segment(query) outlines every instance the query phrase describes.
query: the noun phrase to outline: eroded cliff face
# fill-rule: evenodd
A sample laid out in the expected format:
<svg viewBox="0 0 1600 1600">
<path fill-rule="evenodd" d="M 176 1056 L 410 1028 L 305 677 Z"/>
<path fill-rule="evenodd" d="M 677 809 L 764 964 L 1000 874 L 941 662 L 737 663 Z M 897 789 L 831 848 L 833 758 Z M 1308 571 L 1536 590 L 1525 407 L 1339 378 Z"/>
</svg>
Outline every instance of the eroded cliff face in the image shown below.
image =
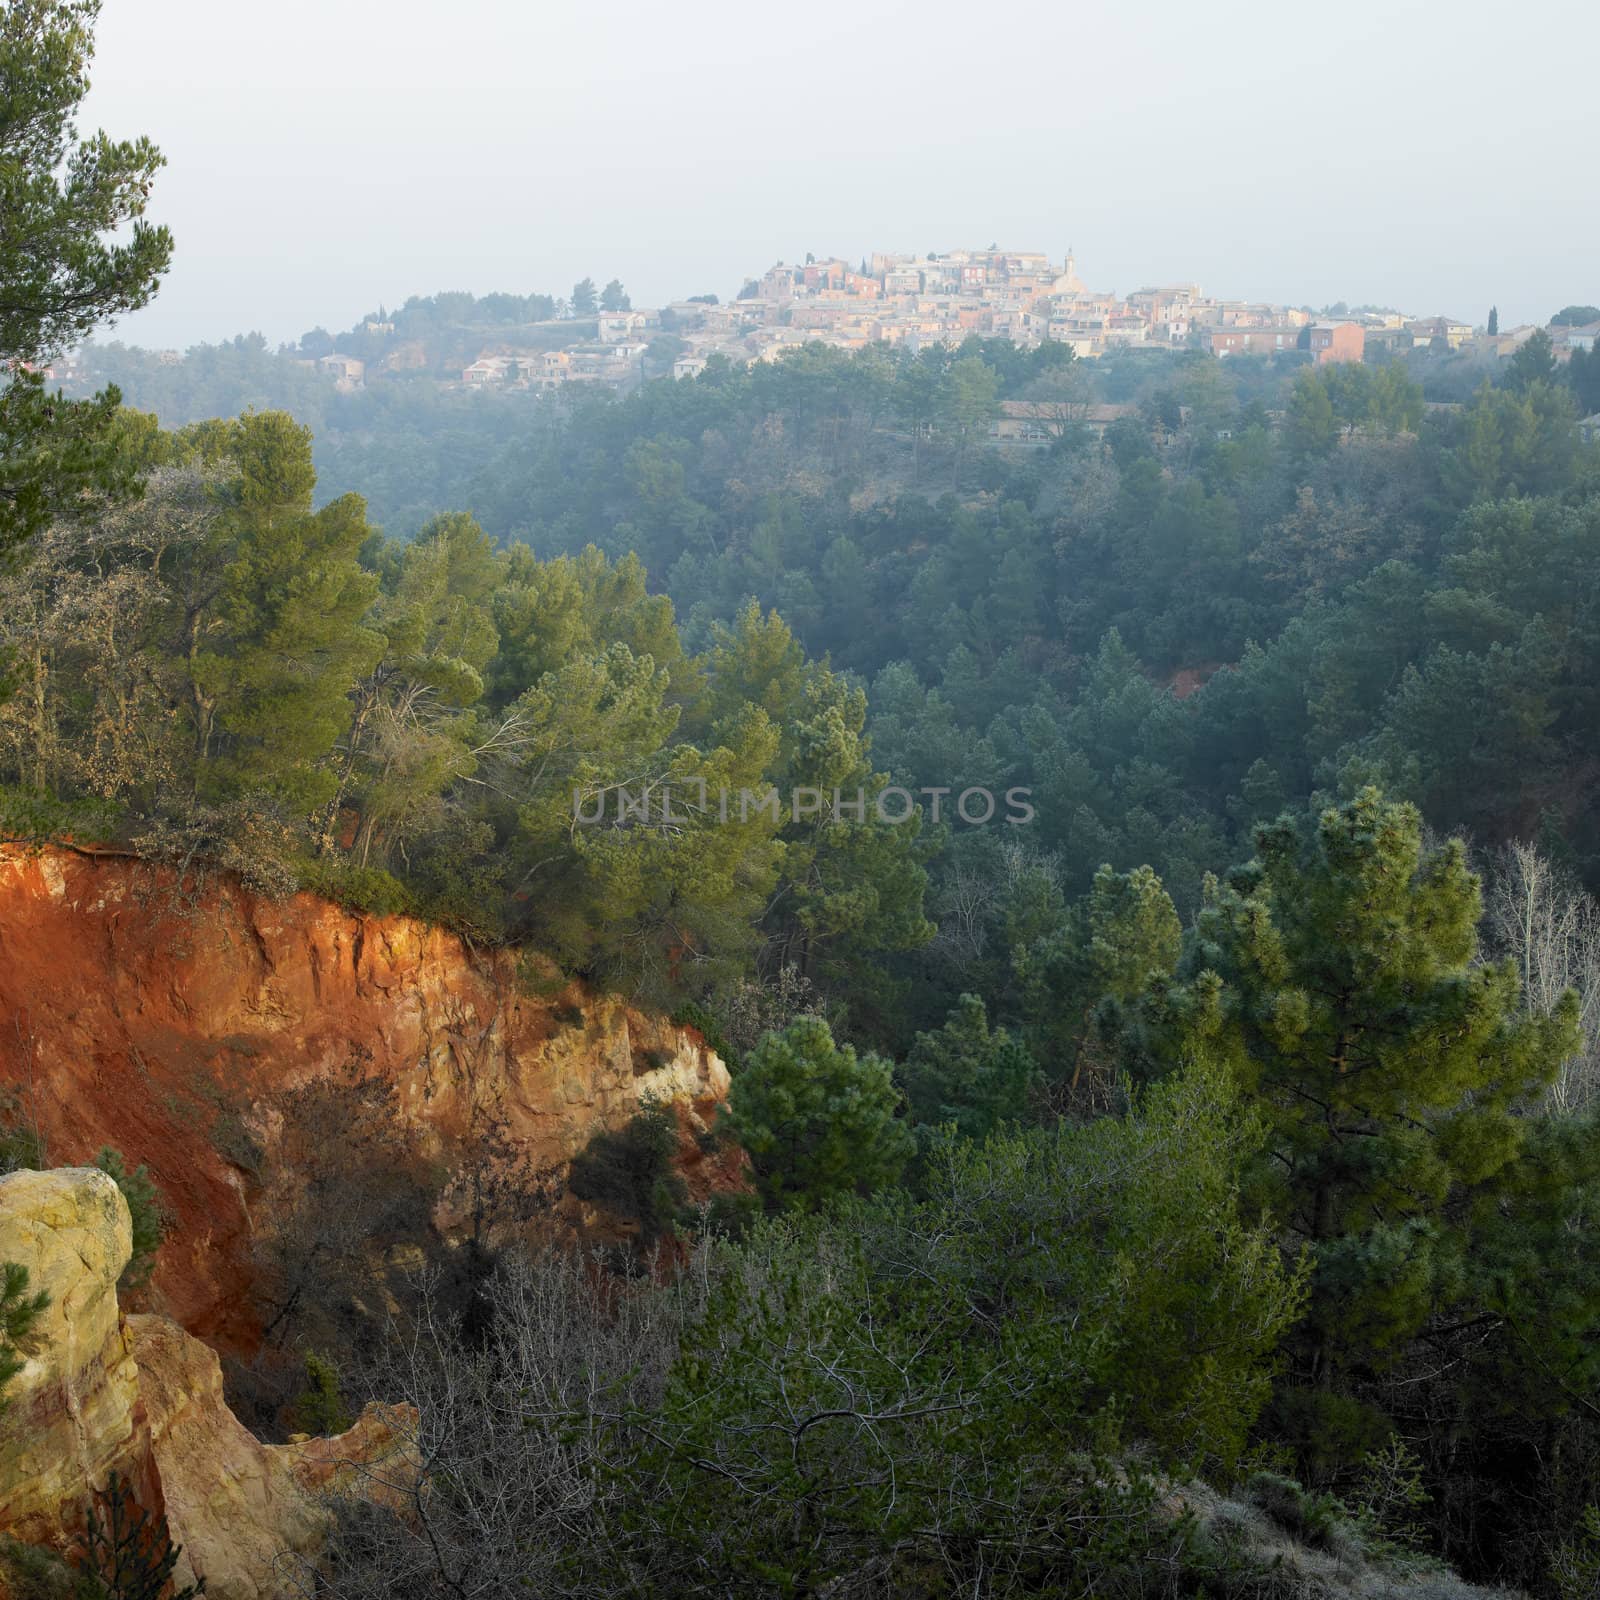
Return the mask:
<svg viewBox="0 0 1600 1600">
<path fill-rule="evenodd" d="M 0 847 L 0 1085 L 47 1138 L 51 1164 L 87 1160 L 105 1143 L 149 1166 L 173 1215 L 149 1293 L 149 1305 L 222 1348 L 249 1348 L 256 1332 L 249 1306 L 251 1207 L 258 1157 L 271 1154 L 285 1097 L 315 1081 L 359 1068 L 393 1085 L 395 1106 L 430 1156 L 445 1164 L 476 1113 L 490 1108 L 509 1139 L 534 1165 L 559 1168 L 600 1129 L 623 1124 L 646 1099 L 676 1102 L 687 1130 L 713 1119 L 729 1083 L 724 1065 L 693 1031 L 571 987 L 553 991 L 517 952 L 475 950 L 457 936 L 409 918 L 355 914 L 307 893 L 280 903 L 216 879 L 198 890 L 141 861 L 70 850 Z M 692 1190 L 725 1179 L 687 1138 L 683 1148 Z"/>
<path fill-rule="evenodd" d="M 370 1484 L 415 1482 L 415 1412 L 371 1404 L 348 1433 L 272 1447 L 255 1439 L 226 1408 L 217 1354 L 166 1318 L 120 1314 L 115 1283 L 132 1250 L 129 1211 L 113 1181 L 94 1169 L 69 1168 L 0 1176 L 0 1260 L 20 1262 L 52 1299 L 28 1343 L 26 1365 L 8 1387 L 0 1428 L 0 1533 L 60 1552 L 74 1552 L 91 1498 L 114 1470 L 132 1483 L 141 1507 L 167 1516 L 172 1540 L 183 1547 L 177 1575 L 181 1584 L 203 1577 L 216 1600 L 266 1600 L 296 1592 L 286 1576 L 299 1562 L 315 1559 L 331 1518 L 324 1492 L 337 1474 L 340 1492 L 370 1495 Z"/>
</svg>

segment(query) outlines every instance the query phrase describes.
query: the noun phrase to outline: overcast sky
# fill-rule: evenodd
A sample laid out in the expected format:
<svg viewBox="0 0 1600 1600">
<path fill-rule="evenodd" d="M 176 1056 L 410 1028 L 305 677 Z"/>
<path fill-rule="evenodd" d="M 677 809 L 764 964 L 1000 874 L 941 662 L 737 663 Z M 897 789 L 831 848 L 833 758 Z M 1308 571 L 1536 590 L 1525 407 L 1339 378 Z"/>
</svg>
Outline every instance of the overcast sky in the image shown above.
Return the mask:
<svg viewBox="0 0 1600 1600">
<path fill-rule="evenodd" d="M 639 305 L 711 290 L 726 295 L 779 258 L 1000 244 L 1062 256 L 1070 243 L 1090 286 L 1126 292 L 1148 282 L 1196 280 L 1210 293 L 1320 305 L 1341 298 L 1481 321 L 1494 301 L 1506 327 L 1600 295 L 1600 183 L 1593 124 L 1600 9 L 1592 0 L 1365 0 L 1315 7 L 1272 0 L 1038 0 L 780 5 L 751 0 L 614 0 L 598 7 L 548 0 L 272 0 L 105 0 L 86 125 L 155 137 L 168 159 L 151 212 L 176 232 L 175 267 L 154 304 L 116 330 L 137 343 L 181 346 L 257 328 L 275 342 L 437 289 L 567 292 L 579 276 L 621 277 Z"/>
</svg>

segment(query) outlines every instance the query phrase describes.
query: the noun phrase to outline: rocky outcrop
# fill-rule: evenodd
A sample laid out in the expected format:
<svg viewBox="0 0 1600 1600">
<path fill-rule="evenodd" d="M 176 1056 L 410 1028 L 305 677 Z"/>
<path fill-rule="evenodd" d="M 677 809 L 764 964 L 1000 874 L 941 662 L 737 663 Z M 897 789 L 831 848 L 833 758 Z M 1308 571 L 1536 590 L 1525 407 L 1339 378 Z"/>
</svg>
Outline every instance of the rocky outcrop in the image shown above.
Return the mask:
<svg viewBox="0 0 1600 1600">
<path fill-rule="evenodd" d="M 173 1541 L 184 1546 L 178 1573 L 181 1583 L 203 1576 L 215 1600 L 270 1600 L 293 1592 L 284 1575 L 288 1565 L 314 1557 L 329 1525 L 328 1489 L 368 1495 L 369 1483 L 403 1484 L 414 1470 L 408 1439 L 414 1434 L 415 1412 L 370 1406 L 353 1428 L 338 1437 L 269 1447 L 253 1437 L 226 1408 L 217 1354 L 164 1317 L 120 1315 L 115 1284 L 131 1253 L 130 1214 L 114 1183 L 95 1169 L 16 1172 L 0 1179 L 0 1260 L 21 1262 L 52 1300 L 29 1342 L 26 1365 L 9 1386 L 0 1420 L 0 1531 L 29 1544 L 66 1551 L 75 1546 L 92 1495 L 115 1470 L 132 1483 L 141 1506 L 166 1515 Z"/>
<path fill-rule="evenodd" d="M 486 1106 L 531 1165 L 559 1168 L 600 1129 L 624 1123 L 646 1097 L 676 1101 L 691 1130 L 711 1119 L 728 1086 L 724 1065 L 696 1034 L 610 998 L 585 994 L 514 951 L 477 949 L 456 935 L 410 918 L 358 914 L 306 893 L 274 902 L 226 880 L 178 883 L 170 871 L 118 855 L 0 846 L 0 1086 L 46 1136 L 52 1162 L 88 1160 L 103 1143 L 150 1167 L 173 1218 L 147 1302 L 221 1348 L 249 1349 L 255 1335 L 249 1308 L 251 1203 L 262 1154 L 270 1155 L 284 1096 L 357 1063 L 392 1084 L 397 1113 L 417 1133 L 428 1159 L 448 1167 L 453 1143 Z M 706 1163 L 691 1177 L 701 1185 L 726 1180 Z"/>
<path fill-rule="evenodd" d="M 112 1468 L 128 1469 L 139 1401 L 137 1374 L 129 1335 L 120 1318 L 115 1284 L 132 1250 L 129 1211 L 112 1179 L 95 1170 L 68 1169 L 48 1172 L 19 1171 L 0 1178 L 0 1262 L 17 1262 L 29 1268 L 31 1291 L 46 1290 L 50 1303 L 35 1325 L 23 1371 L 9 1384 L 0 1420 L 0 1528 L 28 1543 L 45 1543 L 82 1510 L 89 1484 L 101 1485 Z"/>
</svg>

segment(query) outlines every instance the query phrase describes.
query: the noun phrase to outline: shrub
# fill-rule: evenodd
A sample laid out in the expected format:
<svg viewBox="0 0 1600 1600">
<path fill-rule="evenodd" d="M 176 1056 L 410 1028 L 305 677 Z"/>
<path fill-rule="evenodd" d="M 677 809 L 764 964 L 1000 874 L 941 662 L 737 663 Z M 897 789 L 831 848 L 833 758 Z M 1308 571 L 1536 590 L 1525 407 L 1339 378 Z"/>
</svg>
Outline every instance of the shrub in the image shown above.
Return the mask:
<svg viewBox="0 0 1600 1600">
<path fill-rule="evenodd" d="M 734 1051 L 723 1033 L 718 1019 L 707 1007 L 696 1001 L 688 1001 L 675 1010 L 670 1019 L 675 1026 L 692 1029 L 699 1032 L 707 1047 L 720 1056 L 731 1071 L 735 1065 Z"/>
<path fill-rule="evenodd" d="M 1333 1550 L 1348 1545 L 1351 1523 L 1348 1509 L 1335 1496 L 1309 1492 L 1293 1479 L 1265 1471 L 1252 1474 L 1245 1487 L 1245 1498 L 1282 1529 L 1304 1543 L 1317 1548 Z"/>
<path fill-rule="evenodd" d="M 20 1103 L 14 1094 L 2 1094 L 0 1098 L 0 1174 L 21 1170 L 43 1170 L 48 1164 L 45 1142 L 41 1133 L 24 1118 Z"/>
<path fill-rule="evenodd" d="M 1394 1435 L 1383 1449 L 1368 1453 L 1364 1460 L 1362 1475 L 1354 1497 L 1358 1514 L 1357 1519 L 1370 1548 L 1387 1554 L 1419 1549 L 1425 1541 L 1425 1531 L 1416 1514 L 1433 1499 L 1423 1483 L 1421 1462 L 1398 1435 Z"/>
<path fill-rule="evenodd" d="M 1580 1538 L 1563 1544 L 1557 1552 L 1551 1571 L 1551 1579 L 1560 1600 L 1590 1600 L 1600 1592 L 1600 1508 L 1590 1504 L 1586 1509 L 1580 1525 Z"/>
<path fill-rule="evenodd" d="M 297 863 L 296 872 L 300 886 L 351 910 L 380 916 L 410 914 L 417 910 L 416 898 L 410 889 L 391 873 L 381 868 L 365 867 L 347 860 L 327 858 L 307 858 Z"/>
<path fill-rule="evenodd" d="M 110 1146 L 100 1149 L 93 1164 L 114 1180 L 128 1205 L 132 1222 L 133 1253 L 119 1280 L 119 1289 L 137 1289 L 147 1283 L 153 1268 L 156 1254 L 166 1230 L 166 1220 L 159 1192 L 145 1164 L 130 1172 L 121 1153 Z"/>
<path fill-rule="evenodd" d="M 642 1243 L 654 1243 L 676 1223 L 688 1194 L 674 1163 L 678 1142 L 677 1122 L 670 1106 L 653 1103 L 648 1104 L 620 1130 L 598 1132 L 572 1161 L 568 1188 L 579 1198 L 639 1223 Z"/>
<path fill-rule="evenodd" d="M 307 1353 L 304 1364 L 306 1387 L 296 1398 L 293 1409 L 295 1425 L 298 1430 L 318 1436 L 330 1436 L 346 1432 L 351 1425 L 351 1419 L 342 1396 L 338 1368 L 333 1362 L 313 1351 Z"/>
<path fill-rule="evenodd" d="M 61 1558 L 49 1551 L 22 1543 L 6 1534 L 0 1537 L 0 1591 L 8 1594 L 12 1600 L 104 1600 L 104 1593 L 91 1576 L 71 1570 Z"/>
</svg>

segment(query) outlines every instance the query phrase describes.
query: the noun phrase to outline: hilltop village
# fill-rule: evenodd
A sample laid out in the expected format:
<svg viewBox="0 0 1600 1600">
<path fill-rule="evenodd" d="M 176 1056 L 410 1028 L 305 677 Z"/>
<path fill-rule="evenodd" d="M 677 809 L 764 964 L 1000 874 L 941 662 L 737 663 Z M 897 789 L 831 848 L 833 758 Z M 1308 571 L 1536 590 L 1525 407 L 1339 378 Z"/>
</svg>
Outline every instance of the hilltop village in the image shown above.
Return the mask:
<svg viewBox="0 0 1600 1600">
<path fill-rule="evenodd" d="M 1122 294 L 1089 286 L 1070 251 L 1058 262 L 1041 253 L 990 248 L 925 255 L 878 253 L 854 265 L 837 257 L 776 264 L 727 299 L 708 293 L 647 310 L 634 307 L 618 281 L 600 291 L 587 279 L 569 297 L 448 294 L 413 298 L 394 312 L 380 311 L 336 337 L 318 329 L 279 352 L 347 394 L 387 378 L 421 379 L 448 388 L 546 392 L 591 385 L 625 395 L 650 378 L 692 379 L 718 359 L 737 365 L 772 361 L 811 342 L 846 351 L 877 347 L 913 353 L 977 338 L 1006 340 L 1025 349 L 1058 342 L 1081 360 L 1129 350 L 1263 357 L 1301 352 L 1317 364 L 1382 359 L 1414 349 L 1466 354 L 1487 362 L 1510 358 L 1538 330 L 1533 324 L 1502 330 L 1448 315 L 1413 315 L 1387 307 L 1302 307 L 1209 296 L 1196 282 L 1147 286 Z M 1593 349 L 1599 322 L 1548 327 L 1556 362 Z M 98 375 L 92 349 L 56 364 L 45 376 L 73 385 Z M 153 359 L 175 365 L 180 352 L 161 351 Z"/>
</svg>

